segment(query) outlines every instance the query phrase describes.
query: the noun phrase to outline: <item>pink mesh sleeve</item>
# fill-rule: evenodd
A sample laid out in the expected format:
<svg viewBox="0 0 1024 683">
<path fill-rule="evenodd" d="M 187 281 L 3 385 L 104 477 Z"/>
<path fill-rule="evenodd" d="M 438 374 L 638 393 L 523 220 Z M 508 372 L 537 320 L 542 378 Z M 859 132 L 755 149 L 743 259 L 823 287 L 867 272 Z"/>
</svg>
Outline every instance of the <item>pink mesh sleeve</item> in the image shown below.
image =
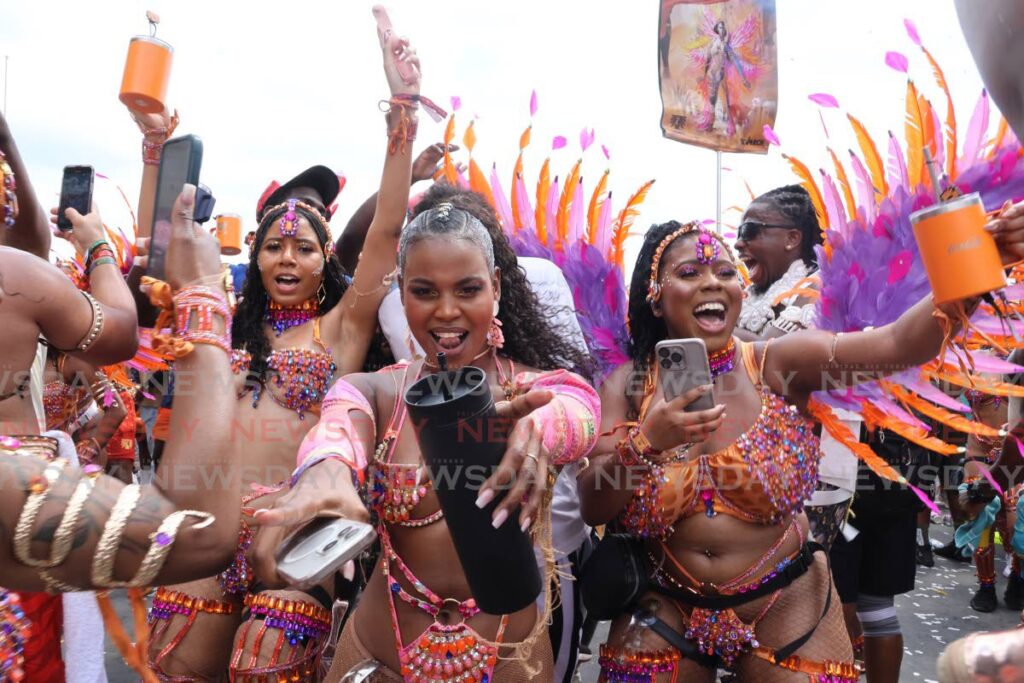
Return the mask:
<svg viewBox="0 0 1024 683">
<path fill-rule="evenodd" d="M 297 468 L 306 469 L 303 465 L 329 458 L 339 459 L 352 469 L 362 482 L 367 462 L 366 449 L 357 437 L 350 411 L 358 411 L 364 413 L 373 421 L 374 417 L 373 409 L 362 393 L 342 378 L 332 386 L 322 404 L 320 421 L 304 438 L 299 448 L 297 459 Z"/>
<path fill-rule="evenodd" d="M 542 389 L 552 391 L 555 396 L 550 403 L 532 413 L 541 422 L 543 430 L 543 443 L 550 456 L 552 463 L 559 466 L 573 462 L 587 455 L 595 445 L 597 438 L 597 427 L 601 419 L 599 395 L 583 378 L 564 370 L 557 370 L 534 375 L 523 374 L 517 377 L 517 385 L 521 390 Z"/>
</svg>

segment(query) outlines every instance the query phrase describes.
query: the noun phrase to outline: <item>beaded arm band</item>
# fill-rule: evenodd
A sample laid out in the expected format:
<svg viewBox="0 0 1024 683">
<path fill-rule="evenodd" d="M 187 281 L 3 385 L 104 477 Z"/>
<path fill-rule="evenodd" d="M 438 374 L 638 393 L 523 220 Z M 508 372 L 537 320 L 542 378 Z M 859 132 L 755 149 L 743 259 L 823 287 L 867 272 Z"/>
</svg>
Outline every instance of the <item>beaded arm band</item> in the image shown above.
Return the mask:
<svg viewBox="0 0 1024 683">
<path fill-rule="evenodd" d="M 152 336 L 154 350 L 177 359 L 190 354 L 196 344 L 208 344 L 223 349 L 230 357 L 231 353 L 230 333 L 231 327 L 231 315 L 226 296 L 222 289 L 203 286 L 186 287 L 172 295 L 168 283 L 144 277 L 142 283 L 150 288 L 150 299 L 153 304 L 163 309 L 154 326 L 154 331 L 173 326 L 173 335 L 168 335 L 154 332 Z M 213 316 L 220 316 L 223 328 L 218 333 Z"/>
<path fill-rule="evenodd" d="M 366 450 L 355 436 L 355 430 L 350 411 L 364 412 L 370 419 L 371 423 L 375 423 L 373 409 L 360 391 L 343 379 L 335 383 L 326 396 L 322 404 L 320 421 L 303 439 L 298 452 L 296 469 L 291 478 L 292 486 L 307 469 L 326 459 L 337 459 L 349 467 L 358 477 L 361 484 L 367 464 Z"/>
<path fill-rule="evenodd" d="M 600 400 L 595 390 L 579 377 L 562 369 L 538 375 L 526 388 L 551 390 L 556 396 L 547 404 L 532 413 L 543 427 L 543 443 L 553 465 L 560 466 L 573 462 L 587 455 L 597 442 L 597 425 L 600 421 Z"/>
<path fill-rule="evenodd" d="M 99 303 L 92 295 L 82 290 L 81 293 L 89 302 L 92 308 L 92 322 L 89 330 L 83 338 L 75 348 L 75 351 L 84 352 L 88 350 L 98 339 L 102 332 L 104 321 L 104 315 L 101 307 Z"/>
</svg>

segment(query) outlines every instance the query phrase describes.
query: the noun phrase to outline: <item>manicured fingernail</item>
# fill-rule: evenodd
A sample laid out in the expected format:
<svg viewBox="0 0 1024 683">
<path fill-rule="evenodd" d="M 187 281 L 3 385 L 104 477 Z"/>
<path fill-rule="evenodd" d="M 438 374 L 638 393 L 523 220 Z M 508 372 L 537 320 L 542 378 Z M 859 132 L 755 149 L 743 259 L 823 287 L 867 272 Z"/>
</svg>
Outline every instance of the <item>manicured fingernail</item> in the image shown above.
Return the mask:
<svg viewBox="0 0 1024 683">
<path fill-rule="evenodd" d="M 527 517 L 523 522 L 521 525 L 521 531 L 526 532 L 527 532 L 530 527 L 532 521 L 530 517 Z"/>
<path fill-rule="evenodd" d="M 484 489 L 478 496 L 475 503 L 478 508 L 481 509 L 483 508 L 493 500 L 495 495 L 494 491 L 490 489 Z"/>
<path fill-rule="evenodd" d="M 493 528 L 497 529 L 501 527 L 507 520 L 509 515 L 507 510 L 501 509 L 495 516 L 492 523 Z"/>
</svg>

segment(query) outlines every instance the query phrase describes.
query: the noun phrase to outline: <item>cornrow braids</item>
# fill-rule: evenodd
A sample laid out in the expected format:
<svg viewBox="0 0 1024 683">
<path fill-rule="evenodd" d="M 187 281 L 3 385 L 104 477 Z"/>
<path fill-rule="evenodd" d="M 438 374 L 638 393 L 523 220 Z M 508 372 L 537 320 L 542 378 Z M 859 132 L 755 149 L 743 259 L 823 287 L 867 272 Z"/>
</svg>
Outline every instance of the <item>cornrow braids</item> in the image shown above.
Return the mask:
<svg viewBox="0 0 1024 683">
<path fill-rule="evenodd" d="M 241 299 L 232 322 L 232 348 L 247 350 L 252 359 L 246 384 L 262 383 L 267 366 L 267 361 L 272 349 L 265 333 L 263 320 L 269 297 L 263 284 L 258 266 L 258 256 L 269 229 L 278 226 L 278 222 L 288 209 L 287 204 L 282 204 L 268 210 L 262 217 L 253 242 Z M 333 308 L 341 299 L 348 287 L 348 280 L 336 252 L 331 252 L 325 263 L 323 275 L 324 297 L 318 309 L 318 315 L 322 316 Z M 295 211 L 306 219 L 316 235 L 321 251 L 330 240 L 323 219 L 301 205 L 297 205 Z"/>
<path fill-rule="evenodd" d="M 808 267 L 817 267 L 817 258 L 814 247 L 823 243 L 822 231 L 809 193 L 801 185 L 793 184 L 776 188 L 757 197 L 754 202 L 768 205 L 790 220 L 802 233 L 800 257 Z"/>
<path fill-rule="evenodd" d="M 564 339 L 558 332 L 549 316 L 545 314 L 521 267 L 492 207 L 482 194 L 442 183 L 435 183 L 422 197 L 412 212 L 413 218 L 444 203 L 470 214 L 482 224 L 490 236 L 493 248 L 494 265 L 500 269 L 501 298 L 498 316 L 504 335 L 503 354 L 515 361 L 543 370 L 570 369 L 592 380 L 596 369 L 594 359 Z"/>
</svg>

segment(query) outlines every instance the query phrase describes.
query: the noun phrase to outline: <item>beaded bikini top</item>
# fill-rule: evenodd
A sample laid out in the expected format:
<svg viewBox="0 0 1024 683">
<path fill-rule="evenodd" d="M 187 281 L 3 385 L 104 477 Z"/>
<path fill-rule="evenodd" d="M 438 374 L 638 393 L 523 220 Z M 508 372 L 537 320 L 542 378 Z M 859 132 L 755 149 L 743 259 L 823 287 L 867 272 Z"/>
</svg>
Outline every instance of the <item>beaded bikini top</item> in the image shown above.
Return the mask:
<svg viewBox="0 0 1024 683">
<path fill-rule="evenodd" d="M 275 402 L 284 407 L 297 413 L 300 419 L 304 419 L 306 411 L 318 414 L 322 402 L 337 368 L 329 349 L 323 343 L 320 336 L 320 317 L 314 320 L 313 340 L 323 351 L 300 348 L 276 349 L 268 356 L 267 369 L 258 386 L 254 388 L 247 386 L 239 395 L 243 395 L 251 389 L 253 393 L 253 408 L 257 405 L 265 388 Z M 232 353 L 232 371 L 237 374 L 247 372 L 251 363 L 251 355 L 246 351 L 236 348 Z"/>
<path fill-rule="evenodd" d="M 669 535 L 676 520 L 701 513 L 711 517 L 721 513 L 752 523 L 771 525 L 801 511 L 816 486 L 820 447 L 812 423 L 768 387 L 762 378 L 763 354 L 759 365 L 755 360 L 752 345 L 741 342 L 741 352 L 746 370 L 760 393 L 761 410 L 754 424 L 734 442 L 720 451 L 653 469 L 621 515 L 620 520 L 628 530 L 639 536 L 665 538 Z M 641 411 L 641 421 L 650 402 L 649 394 Z"/>
<path fill-rule="evenodd" d="M 433 523 L 443 518 L 443 512 L 440 508 L 420 518 L 412 518 L 412 511 L 426 495 L 431 483 L 426 467 L 422 461 L 415 463 L 392 463 L 392 458 L 407 415 L 407 410 L 402 399 L 407 384 L 409 364 L 405 362 L 394 367 L 404 367 L 404 371 L 393 373 L 396 389 L 396 398 L 390 421 L 381 441 L 377 446 L 369 470 L 369 504 L 377 518 L 384 523 L 407 527 L 422 527 Z M 514 391 L 513 385 L 508 378 L 515 378 L 515 365 L 510 359 L 507 375 L 501 366 L 501 362 L 495 358 L 497 370 L 508 399 Z"/>
<path fill-rule="evenodd" d="M 80 388 L 70 385 L 63 380 L 63 368 L 65 357 L 62 353 L 54 364 L 58 377 L 58 379 L 43 384 L 42 396 L 47 429 L 59 429 L 65 426 L 78 415 L 78 405 L 82 395 Z"/>
</svg>

